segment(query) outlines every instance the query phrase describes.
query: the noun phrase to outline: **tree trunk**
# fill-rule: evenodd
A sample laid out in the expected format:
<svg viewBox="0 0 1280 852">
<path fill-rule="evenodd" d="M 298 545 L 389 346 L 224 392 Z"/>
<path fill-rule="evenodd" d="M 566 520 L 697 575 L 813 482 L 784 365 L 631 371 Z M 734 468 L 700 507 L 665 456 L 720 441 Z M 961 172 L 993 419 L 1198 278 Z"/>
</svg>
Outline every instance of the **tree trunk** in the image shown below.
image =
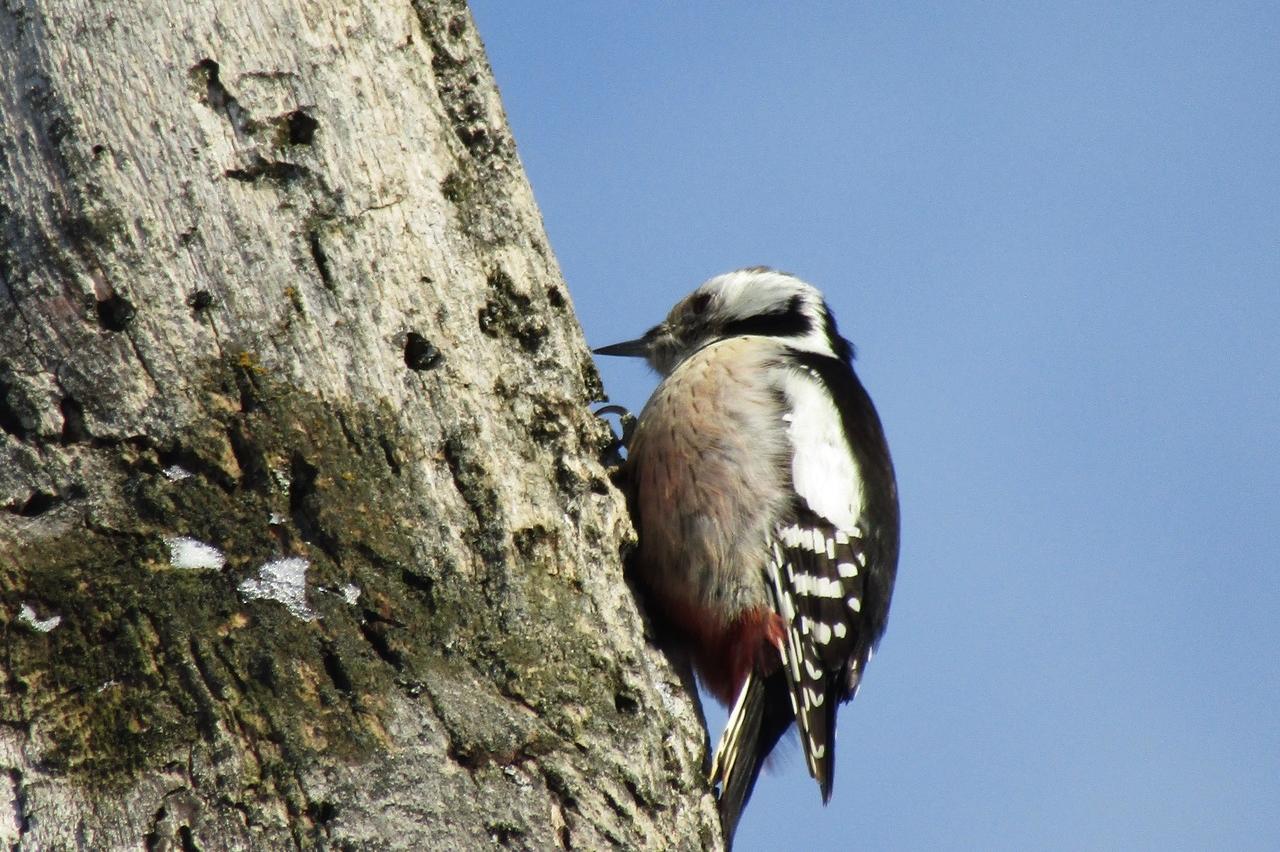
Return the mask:
<svg viewBox="0 0 1280 852">
<path fill-rule="evenodd" d="M 0 0 L 0 839 L 16 849 L 537 848 L 701 848 L 720 842 L 714 807 L 701 776 L 705 739 L 692 700 L 663 658 L 648 646 L 618 559 L 631 534 L 624 507 L 597 459 L 608 434 L 587 409 L 603 393 L 547 242 L 468 12 L 458 1 L 187 4 L 183 1 Z"/>
</svg>

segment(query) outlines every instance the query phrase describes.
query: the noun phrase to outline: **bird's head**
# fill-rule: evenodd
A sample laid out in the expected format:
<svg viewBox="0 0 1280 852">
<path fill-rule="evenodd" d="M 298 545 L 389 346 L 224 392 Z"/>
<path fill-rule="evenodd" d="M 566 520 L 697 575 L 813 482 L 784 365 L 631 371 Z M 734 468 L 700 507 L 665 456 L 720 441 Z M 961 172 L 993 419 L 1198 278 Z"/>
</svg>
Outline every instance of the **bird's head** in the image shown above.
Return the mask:
<svg viewBox="0 0 1280 852">
<path fill-rule="evenodd" d="M 717 276 L 705 282 L 674 306 L 665 320 L 652 328 L 640 338 L 596 349 L 595 354 L 642 357 L 661 375 L 668 375 L 686 358 L 703 347 L 723 339 L 751 335 L 775 337 L 791 348 L 838 358 L 847 362 L 852 359 L 852 347 L 838 332 L 835 322 L 820 291 L 794 276 L 764 267 L 752 267 Z"/>
</svg>

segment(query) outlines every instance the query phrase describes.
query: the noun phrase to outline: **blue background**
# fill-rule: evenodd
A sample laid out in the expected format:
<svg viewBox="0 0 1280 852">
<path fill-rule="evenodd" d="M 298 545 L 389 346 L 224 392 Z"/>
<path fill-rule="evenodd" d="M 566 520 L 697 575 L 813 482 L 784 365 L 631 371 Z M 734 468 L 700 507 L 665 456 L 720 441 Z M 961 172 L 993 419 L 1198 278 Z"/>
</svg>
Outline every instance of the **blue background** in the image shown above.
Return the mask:
<svg viewBox="0 0 1280 852">
<path fill-rule="evenodd" d="M 798 274 L 826 291 L 885 423 L 899 473 L 904 545 L 890 628 L 856 702 L 843 709 L 834 799 L 825 810 L 794 741 L 758 788 L 738 833 L 738 849 L 1280 849 L 1280 96 L 1280 4 L 1260 3 L 521 3 L 475 0 L 474 12 L 556 253 L 592 346 L 636 337 L 705 277 L 743 265 L 770 264 Z M 638 410 L 656 382 L 638 362 L 601 359 L 611 398 Z"/>
</svg>

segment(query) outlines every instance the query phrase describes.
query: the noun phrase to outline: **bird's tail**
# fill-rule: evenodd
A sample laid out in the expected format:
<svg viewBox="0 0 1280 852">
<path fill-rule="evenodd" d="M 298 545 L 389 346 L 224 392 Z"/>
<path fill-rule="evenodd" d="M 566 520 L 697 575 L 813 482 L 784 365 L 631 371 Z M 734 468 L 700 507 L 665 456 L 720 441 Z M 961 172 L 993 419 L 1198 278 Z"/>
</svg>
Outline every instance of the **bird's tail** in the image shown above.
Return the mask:
<svg viewBox="0 0 1280 852">
<path fill-rule="evenodd" d="M 730 850 L 737 823 L 750 797 L 763 764 L 781 737 L 794 720 L 785 678 L 781 670 L 766 678 L 753 671 L 747 677 L 713 756 L 710 774 L 711 785 L 719 788 L 718 803 L 726 850 Z"/>
</svg>

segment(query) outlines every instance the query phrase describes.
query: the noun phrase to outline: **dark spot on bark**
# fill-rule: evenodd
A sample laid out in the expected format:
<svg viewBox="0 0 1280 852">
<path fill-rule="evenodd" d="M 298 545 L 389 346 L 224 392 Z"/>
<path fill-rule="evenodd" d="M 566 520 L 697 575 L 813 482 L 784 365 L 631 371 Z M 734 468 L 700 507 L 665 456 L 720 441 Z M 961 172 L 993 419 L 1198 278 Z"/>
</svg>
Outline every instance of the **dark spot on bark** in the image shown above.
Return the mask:
<svg viewBox="0 0 1280 852">
<path fill-rule="evenodd" d="M 324 286 L 330 291 L 334 291 L 334 283 L 332 279 L 327 256 L 322 247 L 318 230 L 313 229 L 308 232 L 308 240 L 311 256 Z"/>
<path fill-rule="evenodd" d="M 25 517 L 37 517 L 49 511 L 61 501 L 56 495 L 37 490 L 30 495 L 28 499 L 19 504 L 11 504 L 6 508 L 14 514 Z"/>
<path fill-rule="evenodd" d="M 410 570 L 406 569 L 401 572 L 401 577 L 406 586 L 417 594 L 420 599 L 431 608 L 435 607 L 434 586 L 434 581 L 430 576 L 416 573 Z"/>
<path fill-rule="evenodd" d="M 615 709 L 620 713 L 628 715 L 635 715 L 640 710 L 640 704 L 637 698 L 631 693 L 625 690 L 619 690 L 615 695 Z"/>
<path fill-rule="evenodd" d="M 561 493 L 569 497 L 575 496 L 581 491 L 582 485 L 581 477 L 562 459 L 557 459 L 555 473 L 556 483 Z"/>
<path fill-rule="evenodd" d="M 4 377 L 0 375 L 0 429 L 20 440 L 26 440 L 30 434 L 33 422 L 15 407 L 15 402 L 9 398 L 13 387 Z"/>
<path fill-rule="evenodd" d="M 552 286 L 547 288 L 547 298 L 550 305 L 556 309 L 565 307 L 565 299 L 561 290 L 558 287 Z"/>
<path fill-rule="evenodd" d="M 320 825 L 324 825 L 333 821 L 338 816 L 338 807 L 331 802 L 324 801 L 308 803 L 307 809 L 307 813 L 312 822 Z"/>
<path fill-rule="evenodd" d="M 91 149 L 92 156 L 97 160 L 106 150 L 106 146 L 102 144 L 94 144 Z"/>
<path fill-rule="evenodd" d="M 411 330 L 406 336 L 406 341 L 404 351 L 404 359 L 407 367 L 416 371 L 432 370 L 443 362 L 443 355 L 438 349 L 419 333 Z"/>
<path fill-rule="evenodd" d="M 464 125 L 460 124 L 455 126 L 455 133 L 461 142 L 469 149 L 473 149 L 484 146 L 488 138 L 488 128 L 481 124 Z"/>
<path fill-rule="evenodd" d="M 241 481 L 244 487 L 255 490 L 265 488 L 269 481 L 268 467 L 263 449 L 251 437 L 242 423 L 236 422 L 227 432 L 228 441 L 241 473 Z"/>
<path fill-rule="evenodd" d="M 487 472 L 481 463 L 477 460 L 464 440 L 459 435 L 452 435 L 444 442 L 443 454 L 451 472 L 455 487 L 477 519 L 483 524 L 492 521 L 498 515 L 498 501 L 496 493 L 487 483 Z"/>
<path fill-rule="evenodd" d="M 63 426 L 61 436 L 61 440 L 64 445 L 89 442 L 92 437 L 85 424 L 83 406 L 75 398 L 68 396 L 60 399 L 60 408 L 63 418 Z"/>
<path fill-rule="evenodd" d="M 123 235 L 126 229 L 124 217 L 105 203 L 101 188 L 90 183 L 76 196 L 77 212 L 60 217 L 59 225 L 69 241 L 82 251 L 92 245 L 113 246 Z"/>
<path fill-rule="evenodd" d="M 260 406 L 260 392 L 257 382 L 257 375 L 261 368 L 253 354 L 248 352 L 242 352 L 236 360 L 233 375 L 239 398 L 241 412 L 247 414 L 256 411 Z"/>
<path fill-rule="evenodd" d="M 304 111 L 300 109 L 288 114 L 285 125 L 287 131 L 289 144 L 297 145 L 311 145 L 318 126 L 318 121 Z"/>
<path fill-rule="evenodd" d="M 529 296 L 517 290 L 513 281 L 505 271 L 499 268 L 491 272 L 488 281 L 492 296 L 478 312 L 478 323 L 482 332 L 491 337 L 506 336 L 514 338 L 527 352 L 538 351 L 550 330 L 532 308 L 532 302 Z"/>
<path fill-rule="evenodd" d="M 465 179 L 457 172 L 450 172 L 442 181 L 440 185 L 442 195 L 449 201 L 456 205 L 462 205 L 465 201 L 467 196 Z"/>
<path fill-rule="evenodd" d="M 388 633 L 390 626 L 386 622 L 367 619 L 360 624 L 360 630 L 362 635 L 379 658 L 399 671 L 404 665 L 404 656 L 390 644 Z M 366 616 L 371 615 L 367 611 Z"/>
<path fill-rule="evenodd" d="M 212 295 L 208 290 L 200 289 L 193 292 L 187 299 L 187 303 L 192 310 L 198 312 L 204 311 L 210 308 L 213 304 L 214 299 Z"/>
<path fill-rule="evenodd" d="M 300 454 L 295 454 L 291 461 L 289 504 L 290 513 L 294 523 L 304 540 L 318 544 L 327 549 L 326 544 L 328 538 L 319 521 L 318 512 L 318 496 L 316 490 L 316 482 L 319 470 Z"/>
<path fill-rule="evenodd" d="M 324 667 L 326 672 L 336 688 L 343 693 L 353 693 L 353 684 L 349 673 L 341 658 L 331 644 L 325 643 L 321 650 Z"/>
<path fill-rule="evenodd" d="M 117 332 L 123 332 L 136 315 L 136 310 L 130 301 L 117 293 L 113 293 L 111 296 L 96 303 L 96 309 L 99 325 L 108 331 Z"/>
<path fill-rule="evenodd" d="M 249 665 L 250 674 L 259 684 L 274 692 L 280 687 L 279 676 L 273 656 L 269 653 L 264 652 L 255 656 Z"/>
<path fill-rule="evenodd" d="M 50 142 L 55 146 L 59 145 L 70 135 L 71 131 L 67 122 L 60 116 L 52 119 L 46 127 L 46 135 Z"/>
<path fill-rule="evenodd" d="M 529 429 L 530 436 L 538 443 L 545 446 L 552 443 L 564 433 L 564 422 L 558 413 L 548 407 L 540 405 L 533 417 Z"/>
<path fill-rule="evenodd" d="M 358 455 L 363 455 L 364 451 L 364 445 L 366 440 L 361 437 L 351 425 L 346 412 L 340 411 L 336 411 L 336 418 L 345 440 L 349 447 Z"/>
<path fill-rule="evenodd" d="M 224 113 L 237 135 L 251 134 L 256 129 L 256 125 L 248 112 L 226 88 L 220 79 L 220 68 L 218 63 L 210 58 L 205 58 L 191 68 L 192 76 L 204 79 L 206 102 L 215 111 Z"/>
<path fill-rule="evenodd" d="M 395 447 L 386 435 L 379 435 L 378 441 L 386 462 L 394 475 L 400 477 L 402 470 L 397 451 Z"/>
<path fill-rule="evenodd" d="M 538 544 L 546 540 L 549 534 L 546 528 L 540 525 L 516 530 L 513 534 L 513 542 L 519 554 L 526 563 L 532 561 Z"/>
<path fill-rule="evenodd" d="M 510 846 L 512 842 L 524 837 L 526 833 L 525 829 L 519 826 L 510 823 L 500 822 L 488 824 L 486 827 L 493 839 L 503 846 Z"/>
<path fill-rule="evenodd" d="M 202 852 L 201 848 L 196 842 L 190 827 L 184 825 L 179 828 L 179 836 L 182 852 Z"/>
<path fill-rule="evenodd" d="M 281 185 L 287 185 L 311 174 L 311 170 L 302 165 L 286 161 L 268 160 L 256 155 L 250 164 L 244 168 L 225 170 L 223 176 L 240 182 L 253 183 L 264 180 Z"/>
</svg>

